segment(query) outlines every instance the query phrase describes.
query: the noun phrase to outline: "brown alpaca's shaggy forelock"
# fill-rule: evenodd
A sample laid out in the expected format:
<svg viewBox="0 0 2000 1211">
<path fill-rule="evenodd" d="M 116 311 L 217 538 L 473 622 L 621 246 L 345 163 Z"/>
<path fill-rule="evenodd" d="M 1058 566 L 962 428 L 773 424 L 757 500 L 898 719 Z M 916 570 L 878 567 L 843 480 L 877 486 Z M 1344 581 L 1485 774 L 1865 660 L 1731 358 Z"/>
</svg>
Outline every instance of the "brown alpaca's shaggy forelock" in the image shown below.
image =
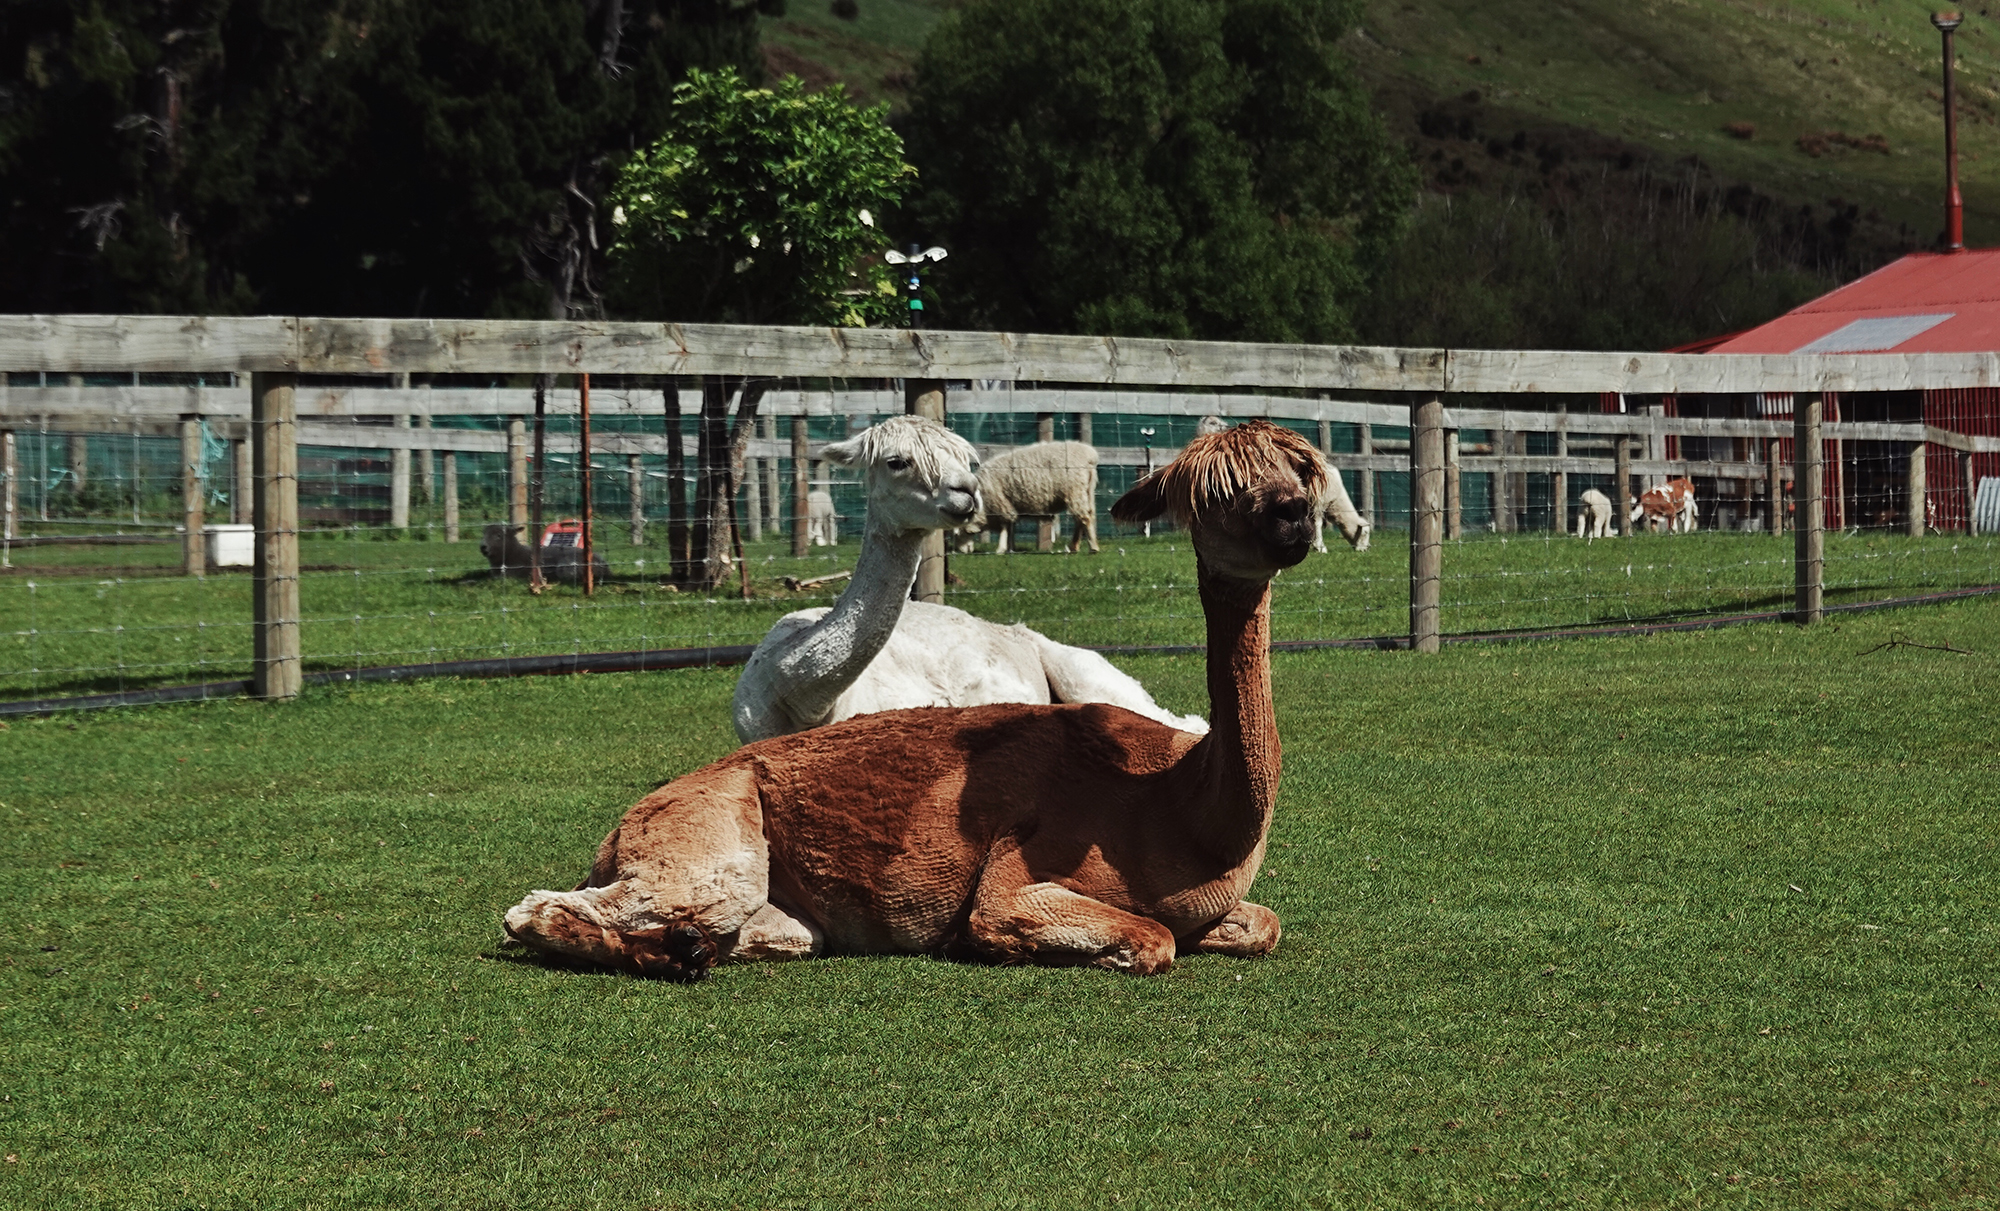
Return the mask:
<svg viewBox="0 0 2000 1211">
<path fill-rule="evenodd" d="M 1184 526 L 1235 499 L 1242 492 L 1266 480 L 1272 464 L 1289 463 L 1299 478 L 1301 490 L 1316 499 L 1326 489 L 1326 466 L 1311 443 L 1292 430 L 1261 419 L 1253 419 L 1217 433 L 1194 437 L 1173 461 L 1144 479 L 1113 507 L 1113 517 L 1124 522 L 1142 521 L 1161 512 L 1170 512 Z"/>
</svg>

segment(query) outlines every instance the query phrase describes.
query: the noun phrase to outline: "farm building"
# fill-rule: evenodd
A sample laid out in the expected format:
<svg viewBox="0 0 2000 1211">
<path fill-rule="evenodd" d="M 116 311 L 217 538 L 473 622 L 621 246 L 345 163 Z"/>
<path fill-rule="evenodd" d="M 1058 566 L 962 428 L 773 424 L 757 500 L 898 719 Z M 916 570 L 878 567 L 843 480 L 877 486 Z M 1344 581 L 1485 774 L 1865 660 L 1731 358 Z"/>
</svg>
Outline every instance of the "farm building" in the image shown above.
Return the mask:
<svg viewBox="0 0 2000 1211">
<path fill-rule="evenodd" d="M 1912 254 L 1755 328 L 1683 347 L 1679 352 L 1750 354 L 1991 352 L 2000 349 L 2000 248 Z M 1902 442 L 1828 439 L 1825 443 L 1826 490 L 1823 523 L 1833 528 L 1906 526 L 1913 452 Z M 1828 393 L 1823 404 L 1824 421 L 1921 423 L 1959 435 L 2000 435 L 2000 388 Z M 1968 529 L 1974 488 L 1979 480 L 2000 475 L 2000 454 L 1965 452 L 1934 442 L 1925 443 L 1921 476 L 1929 529 L 1952 531 Z M 1662 402 L 1666 415 L 1788 419 L 1794 403 L 1789 393 L 1670 397 Z M 1756 460 L 1755 438 L 1666 438 L 1668 459 Z M 1701 484 L 1701 496 L 1744 522 L 1763 512 L 1754 480 Z M 1792 440 L 1782 439 L 1778 459 L 1791 460 Z"/>
</svg>

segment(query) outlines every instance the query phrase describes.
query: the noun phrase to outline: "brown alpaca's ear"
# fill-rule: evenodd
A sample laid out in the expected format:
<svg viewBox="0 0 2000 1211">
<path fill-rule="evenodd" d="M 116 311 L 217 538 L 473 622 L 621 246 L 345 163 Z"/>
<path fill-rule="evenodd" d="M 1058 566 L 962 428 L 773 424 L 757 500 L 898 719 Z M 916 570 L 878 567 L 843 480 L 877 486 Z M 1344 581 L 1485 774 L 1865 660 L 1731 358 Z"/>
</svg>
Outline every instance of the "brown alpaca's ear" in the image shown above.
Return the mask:
<svg viewBox="0 0 2000 1211">
<path fill-rule="evenodd" d="M 1160 468 L 1142 479 L 1112 505 L 1111 514 L 1114 520 L 1129 524 L 1142 523 L 1158 517 L 1169 510 L 1166 468 Z"/>
</svg>

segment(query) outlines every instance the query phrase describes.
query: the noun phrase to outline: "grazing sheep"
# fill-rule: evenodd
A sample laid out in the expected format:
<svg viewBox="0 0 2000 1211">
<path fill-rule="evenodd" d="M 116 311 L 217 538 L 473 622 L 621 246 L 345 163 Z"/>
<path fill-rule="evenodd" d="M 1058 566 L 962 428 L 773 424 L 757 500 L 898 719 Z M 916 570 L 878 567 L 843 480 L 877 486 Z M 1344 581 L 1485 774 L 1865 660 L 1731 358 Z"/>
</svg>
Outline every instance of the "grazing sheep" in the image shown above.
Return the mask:
<svg viewBox="0 0 2000 1211">
<path fill-rule="evenodd" d="M 1097 451 L 1081 441 L 1042 442 L 1005 451 L 981 465 L 978 475 L 982 509 L 964 529 L 972 535 L 988 529 L 997 531 L 996 553 L 1007 553 L 1014 524 L 1020 517 L 1052 517 L 1065 511 L 1073 514 L 1076 523 L 1068 549 L 1073 554 L 1085 539 L 1092 554 L 1099 553 L 1094 502 L 1097 483 Z"/>
<path fill-rule="evenodd" d="M 1595 488 L 1583 491 L 1579 498 L 1580 504 L 1576 519 L 1576 536 L 1587 541 L 1609 536 L 1612 507 L 1609 497 Z"/>
<path fill-rule="evenodd" d="M 808 511 L 807 528 L 809 543 L 814 546 L 838 546 L 838 518 L 831 493 L 824 489 L 813 489 L 808 496 Z"/>
<path fill-rule="evenodd" d="M 494 523 L 485 525 L 480 550 L 488 559 L 494 576 L 527 580 L 530 574 L 531 551 L 520 537 L 520 527 Z M 567 584 L 582 584 L 582 549 L 573 545 L 542 548 L 542 571 L 545 581 Z M 608 561 L 593 549 L 592 558 L 595 583 L 604 583 L 609 575 Z"/>
</svg>

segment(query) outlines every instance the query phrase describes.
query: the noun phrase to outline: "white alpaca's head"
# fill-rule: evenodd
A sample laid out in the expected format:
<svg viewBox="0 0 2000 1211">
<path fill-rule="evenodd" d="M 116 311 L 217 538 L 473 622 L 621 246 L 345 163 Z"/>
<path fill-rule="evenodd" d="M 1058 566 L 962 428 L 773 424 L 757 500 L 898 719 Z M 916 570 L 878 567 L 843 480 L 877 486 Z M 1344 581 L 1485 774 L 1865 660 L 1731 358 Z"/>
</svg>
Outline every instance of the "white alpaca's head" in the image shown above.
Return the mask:
<svg viewBox="0 0 2000 1211">
<path fill-rule="evenodd" d="M 964 525 L 979 509 L 978 482 L 972 468 L 978 459 L 974 446 L 933 419 L 916 416 L 896 416 L 824 448 L 824 456 L 832 462 L 864 469 L 867 492 L 868 526 L 898 530 L 934 530 Z"/>
</svg>

